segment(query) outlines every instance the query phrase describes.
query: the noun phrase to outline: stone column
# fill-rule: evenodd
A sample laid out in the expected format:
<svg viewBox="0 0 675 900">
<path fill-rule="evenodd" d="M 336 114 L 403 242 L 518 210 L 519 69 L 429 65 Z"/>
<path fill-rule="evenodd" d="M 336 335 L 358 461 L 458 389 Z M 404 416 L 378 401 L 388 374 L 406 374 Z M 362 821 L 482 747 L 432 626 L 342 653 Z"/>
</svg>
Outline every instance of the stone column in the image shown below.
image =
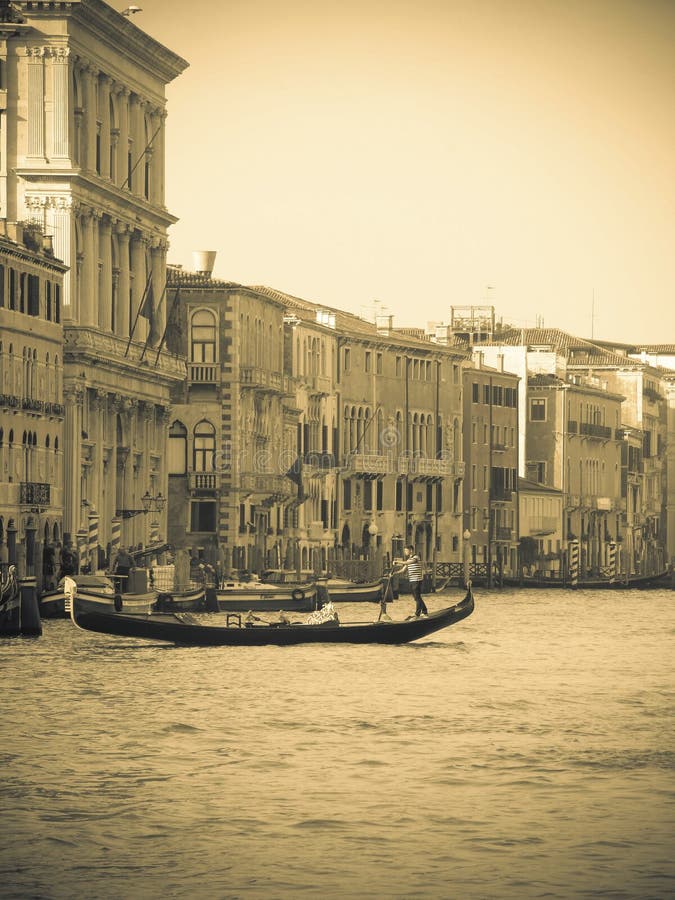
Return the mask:
<svg viewBox="0 0 675 900">
<path fill-rule="evenodd" d="M 109 217 L 103 216 L 99 224 L 99 256 L 101 260 L 101 271 L 99 305 L 99 327 L 106 331 L 112 331 L 113 315 L 113 287 L 112 264 L 112 224 Z"/>
<path fill-rule="evenodd" d="M 64 505 L 64 513 L 63 526 L 64 533 L 75 533 L 79 526 L 80 504 L 81 444 L 82 422 L 82 409 L 84 397 L 84 386 L 79 383 L 72 383 L 64 386 L 65 417 L 63 434 L 64 446 L 67 450 L 63 455 L 64 463 L 63 467 L 64 493 L 63 501 Z"/>
<path fill-rule="evenodd" d="M 116 314 L 115 318 L 116 324 L 116 333 L 120 336 L 128 339 L 130 331 L 130 289 L 129 266 L 129 244 L 130 236 L 128 228 L 125 224 L 119 223 L 115 227 L 118 244 L 118 253 L 119 271 Z"/>
<path fill-rule="evenodd" d="M 100 75 L 98 84 L 99 117 L 101 121 L 100 144 L 101 163 L 100 168 L 100 173 L 103 178 L 111 178 L 110 164 L 111 156 L 110 152 L 111 142 L 111 133 L 112 125 L 110 113 L 110 96 L 112 80 L 108 75 Z"/>
<path fill-rule="evenodd" d="M 97 91 L 98 71 L 93 65 L 89 65 L 83 70 L 85 115 L 86 128 L 85 135 L 86 145 L 84 149 L 84 168 L 88 171 L 92 172 L 96 170 L 96 148 L 97 126 Z"/>
<path fill-rule="evenodd" d="M 129 144 L 129 120 L 130 108 L 129 103 L 130 91 L 121 85 L 116 87 L 116 93 L 118 105 L 118 120 L 119 124 L 117 180 L 116 182 L 118 187 L 123 187 L 130 188 L 127 182 L 127 159 Z"/>
<path fill-rule="evenodd" d="M 149 343 L 155 348 L 164 333 L 166 322 L 167 299 L 165 294 L 166 290 L 166 243 L 158 240 L 151 250 L 151 260 L 154 306 L 152 319 L 150 323 L 150 336 Z"/>
<path fill-rule="evenodd" d="M 45 161 L 45 112 L 44 105 L 45 101 L 44 88 L 44 47 L 28 47 L 27 52 L 27 71 L 28 93 L 27 124 L 27 155 L 32 162 Z"/>
<path fill-rule="evenodd" d="M 52 48 L 51 54 L 52 86 L 52 158 L 57 165 L 65 167 L 71 167 L 72 146 L 73 136 L 70 132 L 71 113 L 70 74 L 70 49 L 66 47 Z"/>
<path fill-rule="evenodd" d="M 130 314 L 131 318 L 131 326 L 133 330 L 133 341 L 144 342 L 147 336 L 147 320 L 139 312 L 140 303 L 145 291 L 147 278 L 145 256 L 145 249 L 146 241 L 138 233 L 134 233 L 131 238 L 131 273 L 133 277 L 131 281 L 131 292 L 132 298 Z"/>
<path fill-rule="evenodd" d="M 92 210 L 88 209 L 82 211 L 80 218 L 82 227 L 83 242 L 82 253 L 82 267 L 78 274 L 79 323 L 82 325 L 97 326 L 98 318 L 95 307 L 97 262 L 95 255 L 94 228 L 94 215 Z"/>
<path fill-rule="evenodd" d="M 141 196 L 142 192 L 140 188 L 142 181 L 142 165 L 137 165 L 139 157 L 143 150 L 144 145 L 142 133 L 140 126 L 141 114 L 140 99 L 137 95 L 132 93 L 129 98 L 129 139 L 131 154 L 130 170 L 133 170 L 130 181 L 128 185 L 130 192 L 137 196 Z"/>
</svg>

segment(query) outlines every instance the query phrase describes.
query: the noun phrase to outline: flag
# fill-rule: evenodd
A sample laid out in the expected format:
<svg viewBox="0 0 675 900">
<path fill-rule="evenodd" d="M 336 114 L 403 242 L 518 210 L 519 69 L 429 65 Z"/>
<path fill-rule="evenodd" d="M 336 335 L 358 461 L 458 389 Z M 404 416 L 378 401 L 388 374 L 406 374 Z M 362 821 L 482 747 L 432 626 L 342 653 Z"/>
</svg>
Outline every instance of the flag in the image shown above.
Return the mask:
<svg viewBox="0 0 675 900">
<path fill-rule="evenodd" d="M 152 318 L 154 307 L 154 296 L 152 278 L 152 272 L 149 273 L 147 286 L 142 305 L 140 315 L 149 320 Z"/>
<path fill-rule="evenodd" d="M 287 477 L 297 485 L 298 491 L 298 503 L 302 502 L 307 498 L 303 488 L 302 471 L 302 460 L 299 455 L 285 474 L 285 477 Z"/>
</svg>

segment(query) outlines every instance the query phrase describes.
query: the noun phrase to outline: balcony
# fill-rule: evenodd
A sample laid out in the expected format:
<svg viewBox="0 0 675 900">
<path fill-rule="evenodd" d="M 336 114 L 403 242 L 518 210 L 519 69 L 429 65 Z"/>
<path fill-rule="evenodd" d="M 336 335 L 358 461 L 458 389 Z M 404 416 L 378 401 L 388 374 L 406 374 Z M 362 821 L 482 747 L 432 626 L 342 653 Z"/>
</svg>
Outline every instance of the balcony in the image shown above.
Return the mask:
<svg viewBox="0 0 675 900">
<path fill-rule="evenodd" d="M 281 373 L 273 371 L 269 371 L 260 367 L 244 366 L 240 366 L 240 381 L 242 387 L 265 390 L 275 392 L 283 392 L 284 386 L 284 379 Z"/>
<path fill-rule="evenodd" d="M 560 526 L 560 520 L 552 515 L 551 517 L 541 516 L 530 520 L 529 527 L 529 535 L 541 537 L 555 533 Z"/>
<path fill-rule="evenodd" d="M 327 376 L 317 375 L 308 375 L 301 378 L 307 386 L 309 393 L 328 395 L 332 393 L 333 388 L 331 378 Z"/>
<path fill-rule="evenodd" d="M 511 541 L 512 537 L 512 532 L 511 528 L 504 526 L 497 526 L 494 528 L 494 532 L 493 536 L 495 540 L 502 541 Z"/>
<path fill-rule="evenodd" d="M 570 508 L 579 508 L 581 504 L 581 499 L 580 495 L 566 494 L 565 497 L 565 507 L 569 509 Z"/>
<path fill-rule="evenodd" d="M 267 496 L 276 495 L 287 497 L 291 496 L 291 480 L 282 475 L 271 474 L 265 473 L 242 473 L 240 476 L 240 491 Z"/>
<path fill-rule="evenodd" d="M 19 504 L 26 506 L 49 507 L 51 504 L 51 485 L 46 483 L 20 482 Z"/>
<path fill-rule="evenodd" d="M 408 475 L 423 477 L 446 477 L 452 473 L 452 462 L 448 460 L 422 457 L 402 457 L 400 460 L 400 468 L 402 473 L 407 472 Z"/>
<path fill-rule="evenodd" d="M 503 443 L 493 443 L 491 449 L 495 452 L 505 452 L 507 449 L 507 445 Z"/>
<path fill-rule="evenodd" d="M 188 475 L 188 487 L 191 492 L 213 492 L 217 491 L 219 484 L 219 477 L 218 473 L 212 472 L 190 472 Z"/>
<path fill-rule="evenodd" d="M 578 422 L 573 420 L 569 420 L 567 424 L 567 430 L 569 434 L 578 434 Z"/>
<path fill-rule="evenodd" d="M 509 489 L 503 488 L 494 488 L 491 495 L 493 501 L 510 502 L 513 498 L 513 491 Z"/>
<path fill-rule="evenodd" d="M 606 439 L 610 439 L 612 436 L 612 428 L 606 426 L 582 422 L 580 425 L 580 434 Z"/>
<path fill-rule="evenodd" d="M 335 455 L 331 453 L 318 451 L 308 451 L 303 456 L 303 464 L 306 466 L 316 468 L 321 470 L 325 470 L 333 468 L 337 466 Z"/>
<path fill-rule="evenodd" d="M 343 465 L 347 471 L 353 474 L 360 474 L 383 475 L 396 472 L 397 458 L 394 456 L 384 456 L 372 454 L 346 454 L 343 459 Z"/>
<path fill-rule="evenodd" d="M 188 363 L 188 376 L 190 383 L 196 383 L 213 384 L 217 383 L 219 365 L 214 363 Z"/>
</svg>

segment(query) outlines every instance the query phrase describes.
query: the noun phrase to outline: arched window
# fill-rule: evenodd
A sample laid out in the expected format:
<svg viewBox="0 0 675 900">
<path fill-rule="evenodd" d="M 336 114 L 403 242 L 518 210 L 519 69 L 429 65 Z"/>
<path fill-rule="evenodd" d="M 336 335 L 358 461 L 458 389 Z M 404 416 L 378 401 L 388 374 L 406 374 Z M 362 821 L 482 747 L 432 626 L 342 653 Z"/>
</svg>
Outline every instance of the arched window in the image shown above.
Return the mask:
<svg viewBox="0 0 675 900">
<path fill-rule="evenodd" d="M 168 475 L 185 475 L 187 470 L 187 429 L 180 421 L 175 421 L 171 426 L 169 430 L 168 465 Z"/>
<path fill-rule="evenodd" d="M 214 363 L 216 359 L 216 322 L 214 314 L 207 310 L 198 310 L 191 317 L 191 362 L 196 363 Z"/>
<path fill-rule="evenodd" d="M 200 472 L 213 471 L 214 467 L 215 441 L 215 428 L 209 421 L 202 421 L 196 425 L 194 432 L 193 459 L 193 471 Z"/>
</svg>

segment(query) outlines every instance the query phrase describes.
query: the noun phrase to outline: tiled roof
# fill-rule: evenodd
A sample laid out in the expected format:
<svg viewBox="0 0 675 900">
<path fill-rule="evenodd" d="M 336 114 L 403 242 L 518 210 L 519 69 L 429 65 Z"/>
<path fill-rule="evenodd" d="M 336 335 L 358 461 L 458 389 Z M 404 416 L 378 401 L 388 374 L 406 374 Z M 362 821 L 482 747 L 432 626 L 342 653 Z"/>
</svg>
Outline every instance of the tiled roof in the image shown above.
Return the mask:
<svg viewBox="0 0 675 900">
<path fill-rule="evenodd" d="M 242 287 L 234 283 L 215 279 L 208 275 L 186 270 L 179 266 L 171 265 L 167 265 L 167 287 L 186 287 L 223 288 Z"/>
<path fill-rule="evenodd" d="M 592 367 L 597 366 L 611 366 L 634 367 L 641 365 L 639 361 L 614 352 L 599 344 L 572 335 L 559 329 L 533 328 L 511 328 L 495 336 L 492 343 L 498 345 L 538 347 L 549 347 L 562 353 L 567 357 L 568 366 Z"/>
</svg>

